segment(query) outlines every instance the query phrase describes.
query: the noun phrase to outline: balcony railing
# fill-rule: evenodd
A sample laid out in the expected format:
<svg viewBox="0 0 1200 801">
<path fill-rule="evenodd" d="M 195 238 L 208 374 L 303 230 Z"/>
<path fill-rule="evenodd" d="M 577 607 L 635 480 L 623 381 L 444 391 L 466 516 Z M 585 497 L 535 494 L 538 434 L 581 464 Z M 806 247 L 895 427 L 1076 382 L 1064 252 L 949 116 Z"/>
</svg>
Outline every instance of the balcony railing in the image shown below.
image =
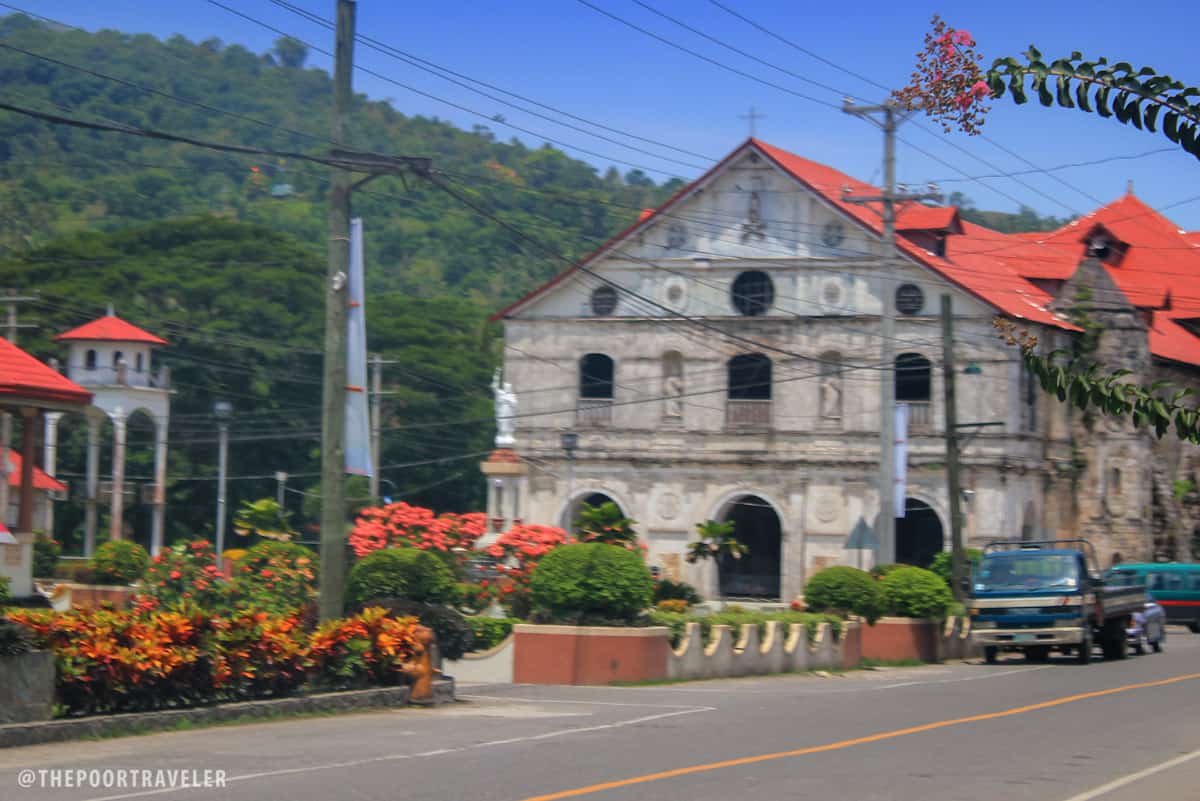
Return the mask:
<svg viewBox="0 0 1200 801">
<path fill-rule="evenodd" d="M 768 399 L 728 399 L 726 403 L 726 425 L 732 427 L 769 427 L 771 423 L 772 400 Z"/>
<path fill-rule="evenodd" d="M 83 366 L 70 366 L 68 370 L 68 377 L 80 385 L 148 387 L 166 389 L 170 387 L 169 369 L 163 366 L 156 375 L 147 371 L 139 371 L 126 366 L 113 367 L 99 366 L 90 369 Z"/>
<path fill-rule="evenodd" d="M 908 421 L 909 429 L 915 431 L 931 431 L 933 419 L 932 406 L 930 401 L 913 401 L 900 401 L 908 406 Z"/>
<path fill-rule="evenodd" d="M 613 399 L 592 399 L 582 398 L 578 400 L 576 414 L 576 424 L 582 426 L 606 426 L 611 424 Z"/>
</svg>

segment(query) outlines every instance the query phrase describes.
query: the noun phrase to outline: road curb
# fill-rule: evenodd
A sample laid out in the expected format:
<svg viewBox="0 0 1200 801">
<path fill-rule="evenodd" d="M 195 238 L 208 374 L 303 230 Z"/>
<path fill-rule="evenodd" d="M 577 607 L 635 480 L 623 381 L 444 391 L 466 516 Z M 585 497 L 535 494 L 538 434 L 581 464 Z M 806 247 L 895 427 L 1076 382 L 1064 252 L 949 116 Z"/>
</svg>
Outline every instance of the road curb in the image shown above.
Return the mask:
<svg viewBox="0 0 1200 801">
<path fill-rule="evenodd" d="M 12 748 L 38 744 L 121 735 L 148 733 L 173 729 L 183 723 L 205 725 L 258 718 L 267 719 L 302 714 L 352 712 L 376 708 L 400 707 L 412 704 L 410 687 L 390 687 L 241 702 L 194 708 L 65 719 L 26 723 L 0 725 L 0 748 Z M 455 702 L 454 679 L 446 677 L 435 681 L 433 698 L 421 704 L 434 706 Z"/>
</svg>

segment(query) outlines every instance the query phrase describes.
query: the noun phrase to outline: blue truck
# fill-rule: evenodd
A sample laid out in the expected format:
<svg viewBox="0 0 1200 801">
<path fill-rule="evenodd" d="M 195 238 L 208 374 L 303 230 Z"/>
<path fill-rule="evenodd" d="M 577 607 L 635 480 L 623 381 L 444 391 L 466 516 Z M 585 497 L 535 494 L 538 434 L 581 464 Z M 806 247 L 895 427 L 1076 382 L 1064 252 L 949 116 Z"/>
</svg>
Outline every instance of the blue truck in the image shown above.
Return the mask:
<svg viewBox="0 0 1200 801">
<path fill-rule="evenodd" d="M 1052 651 L 1074 655 L 1080 664 L 1091 662 L 1093 647 L 1099 644 L 1106 659 L 1123 659 L 1128 654 L 1126 632 L 1134 614 L 1142 610 L 1146 595 L 1145 587 L 1108 585 L 1098 572 L 1093 547 L 1085 540 L 1056 540 L 1052 541 L 1002 541 L 987 544 L 971 576 L 967 593 L 971 640 L 981 646 L 987 663 L 994 664 L 1001 651 L 1021 651 L 1031 661 L 1047 661 Z"/>
</svg>

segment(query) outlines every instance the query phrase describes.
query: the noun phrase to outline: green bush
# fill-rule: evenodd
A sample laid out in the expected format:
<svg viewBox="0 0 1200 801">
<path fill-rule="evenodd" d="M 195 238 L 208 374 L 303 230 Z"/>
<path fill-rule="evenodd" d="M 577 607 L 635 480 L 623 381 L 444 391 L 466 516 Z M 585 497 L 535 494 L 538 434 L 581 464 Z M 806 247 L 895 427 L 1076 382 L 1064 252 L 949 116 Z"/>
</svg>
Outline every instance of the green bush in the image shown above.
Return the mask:
<svg viewBox="0 0 1200 801">
<path fill-rule="evenodd" d="M 550 620 L 575 623 L 631 622 L 648 607 L 653 593 L 653 579 L 639 553 L 603 543 L 580 543 L 557 547 L 540 560 L 531 577 L 531 595 L 534 606 L 542 616 Z"/>
<path fill-rule="evenodd" d="M 136 543 L 128 540 L 111 540 L 104 543 L 97 548 L 90 561 L 92 580 L 99 584 L 128 585 L 142 579 L 151 560 L 145 549 Z"/>
<path fill-rule="evenodd" d="M 485 651 L 498 645 L 510 635 L 515 624 L 522 621 L 515 618 L 495 618 L 483 616 L 469 616 L 465 619 L 473 632 L 475 640 L 474 650 L 479 651 Z"/>
<path fill-rule="evenodd" d="M 347 583 L 347 600 L 354 605 L 375 598 L 391 598 L 439 604 L 451 603 L 456 599 L 457 589 L 453 574 L 443 561 L 431 552 L 410 548 L 387 548 L 369 553 L 358 561 L 350 571 Z"/>
<path fill-rule="evenodd" d="M 8 602 L 11 598 L 9 587 L 10 579 L 6 576 L 0 576 L 0 606 Z"/>
<path fill-rule="evenodd" d="M 880 583 L 889 613 L 904 617 L 927 618 L 943 618 L 954 601 L 948 584 L 934 572 L 913 566 L 905 566 L 892 571 Z"/>
<path fill-rule="evenodd" d="M 40 578 L 52 578 L 62 550 L 61 544 L 57 541 L 40 533 L 34 541 L 33 550 L 33 575 Z"/>
<path fill-rule="evenodd" d="M 655 605 L 664 600 L 681 600 L 686 601 L 688 605 L 699 605 L 703 600 L 695 588 L 686 582 L 678 582 L 668 579 L 662 579 L 655 582 L 654 591 L 652 600 Z"/>
<path fill-rule="evenodd" d="M 872 623 L 884 613 L 885 605 L 880 584 L 866 572 L 849 566 L 834 566 L 817 572 L 807 583 L 804 594 L 805 603 L 810 611 L 819 612 L 849 613 L 857 615 Z"/>
<path fill-rule="evenodd" d="M 941 551 L 935 557 L 928 569 L 940 577 L 949 585 L 952 580 L 952 553 L 948 551 Z M 968 573 L 980 561 L 982 550 L 968 547 L 965 551 L 968 567 Z"/>
<path fill-rule="evenodd" d="M 872 567 L 869 572 L 871 576 L 877 579 L 881 579 L 896 569 L 905 566 L 898 563 L 886 563 L 884 564 L 879 564 Z"/>
<path fill-rule="evenodd" d="M 13 656 L 18 656 L 33 650 L 33 639 L 31 633 L 25 626 L 0 618 L 0 657 Z"/>
</svg>

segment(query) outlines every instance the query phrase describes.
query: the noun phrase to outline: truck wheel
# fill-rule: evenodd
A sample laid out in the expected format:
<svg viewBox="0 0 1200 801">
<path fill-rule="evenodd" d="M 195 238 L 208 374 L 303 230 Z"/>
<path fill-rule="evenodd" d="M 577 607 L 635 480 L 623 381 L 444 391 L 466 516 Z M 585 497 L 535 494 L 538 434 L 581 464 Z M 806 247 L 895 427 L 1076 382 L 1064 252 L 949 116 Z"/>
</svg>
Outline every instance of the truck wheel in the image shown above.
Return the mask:
<svg viewBox="0 0 1200 801">
<path fill-rule="evenodd" d="M 995 646 L 984 646 L 984 656 L 986 664 L 996 664 L 998 657 L 998 648 Z"/>
<path fill-rule="evenodd" d="M 1155 653 L 1161 653 L 1167 634 L 1165 626 L 1160 626 L 1158 639 L 1151 643 L 1151 647 Z"/>
<path fill-rule="evenodd" d="M 1125 659 L 1128 654 L 1128 646 L 1123 623 L 1119 621 L 1115 622 L 1110 621 L 1104 625 L 1102 632 L 1102 649 L 1105 660 L 1118 660 Z"/>
<path fill-rule="evenodd" d="M 1200 621 L 1194 621 L 1188 624 L 1189 630 L 1193 633 L 1200 634 Z"/>
<path fill-rule="evenodd" d="M 1079 646 L 1076 658 L 1079 664 L 1085 665 L 1091 663 L 1092 653 L 1092 639 L 1090 630 L 1086 630 L 1083 634 L 1083 638 Z"/>
<path fill-rule="evenodd" d="M 1139 635 L 1138 639 L 1133 646 L 1134 653 L 1138 655 L 1144 655 L 1146 651 L 1144 643 L 1145 639 L 1145 635 Z"/>
</svg>

